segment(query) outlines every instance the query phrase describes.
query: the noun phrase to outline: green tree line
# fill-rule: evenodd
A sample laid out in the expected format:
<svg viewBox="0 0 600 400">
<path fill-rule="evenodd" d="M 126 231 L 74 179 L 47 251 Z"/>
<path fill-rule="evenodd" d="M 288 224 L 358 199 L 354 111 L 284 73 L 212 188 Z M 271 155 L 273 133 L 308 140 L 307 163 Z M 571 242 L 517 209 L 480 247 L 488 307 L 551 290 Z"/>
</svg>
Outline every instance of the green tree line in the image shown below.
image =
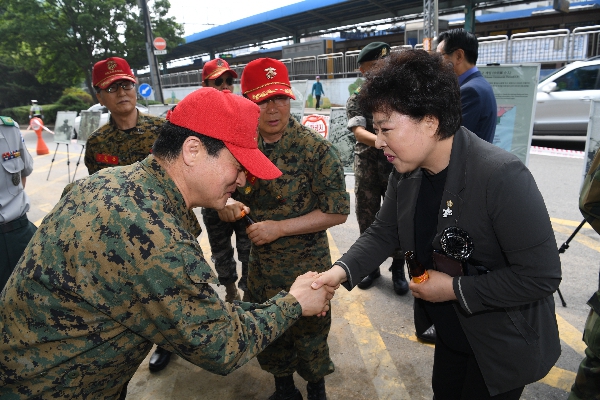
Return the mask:
<svg viewBox="0 0 600 400">
<path fill-rule="evenodd" d="M 148 65 L 144 25 L 139 2 L 145 0 L 0 0 L 0 69 L 5 72 L 0 80 L 0 108 L 28 105 L 31 99 L 36 99 L 40 104 L 56 102 L 66 88 L 84 84 L 92 94 L 91 68 L 98 61 L 111 56 L 124 57 L 134 69 L 142 68 Z M 170 7 L 170 0 L 155 0 L 148 3 L 153 35 L 165 38 L 170 48 L 184 43 L 182 25 L 177 23 L 173 17 L 167 17 Z"/>
</svg>

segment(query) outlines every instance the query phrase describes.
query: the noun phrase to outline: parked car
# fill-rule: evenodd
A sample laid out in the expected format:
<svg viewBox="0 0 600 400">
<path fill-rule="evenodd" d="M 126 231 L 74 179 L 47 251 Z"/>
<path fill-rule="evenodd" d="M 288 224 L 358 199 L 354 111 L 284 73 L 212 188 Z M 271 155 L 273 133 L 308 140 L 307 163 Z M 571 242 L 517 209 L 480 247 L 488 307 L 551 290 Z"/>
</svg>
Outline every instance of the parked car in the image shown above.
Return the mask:
<svg viewBox="0 0 600 400">
<path fill-rule="evenodd" d="M 98 103 L 88 108 L 88 111 L 101 111 L 102 113 L 100 117 L 100 121 L 98 127 L 105 125 L 109 120 L 110 113 L 106 107 Z M 75 121 L 72 138 L 76 140 L 80 128 L 81 114 L 75 118 Z M 136 107 L 139 111 L 143 113 L 148 114 L 148 109 L 144 106 L 137 104 Z"/>
<path fill-rule="evenodd" d="M 536 107 L 533 132 L 534 135 L 586 135 L 589 118 L 591 100 L 600 100 L 600 60 L 597 56 L 589 60 L 573 62 L 556 71 L 545 78 L 539 83 L 536 99 Z"/>
</svg>

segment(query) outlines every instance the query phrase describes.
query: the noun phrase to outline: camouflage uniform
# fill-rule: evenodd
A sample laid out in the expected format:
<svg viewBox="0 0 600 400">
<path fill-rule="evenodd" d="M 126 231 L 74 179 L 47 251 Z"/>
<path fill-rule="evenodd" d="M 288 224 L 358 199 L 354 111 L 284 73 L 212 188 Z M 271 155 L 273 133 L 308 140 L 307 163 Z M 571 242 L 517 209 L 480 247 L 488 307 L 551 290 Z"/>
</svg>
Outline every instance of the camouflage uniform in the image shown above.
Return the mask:
<svg viewBox="0 0 600 400">
<path fill-rule="evenodd" d="M 583 339 L 586 345 L 585 356 L 580 365 L 573 385 L 568 400 L 600 399 L 600 275 L 598 291 L 590 299 L 587 304 L 591 307 L 584 330 Z M 597 151 L 586 175 L 579 198 L 579 208 L 586 220 L 596 232 L 600 233 L 600 151 Z"/>
<path fill-rule="evenodd" d="M 246 224 L 241 220 L 231 223 L 222 221 L 218 216 L 218 212 L 212 209 L 203 208 L 202 213 L 211 249 L 211 257 L 218 275 L 219 282 L 224 285 L 235 283 L 238 278 L 234 256 L 234 251 L 231 241 L 231 236 L 235 231 L 236 239 L 236 247 L 239 261 L 242 263 L 242 276 L 239 283 L 240 289 L 246 291 L 247 272 L 251 242 L 246 233 Z M 236 193 L 233 198 L 238 197 Z"/>
<path fill-rule="evenodd" d="M 138 118 L 136 126 L 132 131 L 124 131 L 117 128 L 111 118 L 108 123 L 93 132 L 87 141 L 84 162 L 90 175 L 104 168 L 129 165 L 142 160 L 151 152 L 152 146 L 158 135 L 158 131 L 166 119 L 142 114 L 138 112 Z"/>
<path fill-rule="evenodd" d="M 387 189 L 388 178 L 393 169 L 393 165 L 388 161 L 381 150 L 356 141 L 354 162 L 355 182 L 355 211 L 361 235 L 372 223 L 381 206 L 381 202 Z M 358 126 L 362 126 L 368 131 L 374 133 L 373 120 L 372 115 L 363 113 L 359 108 L 357 100 L 360 88 L 349 97 L 346 104 L 349 129 Z M 397 250 L 393 257 L 403 260 L 403 255 Z"/>
<path fill-rule="evenodd" d="M 193 233 L 198 223 L 192 210 L 188 209 L 181 193 L 152 155 L 141 162 L 130 166 L 108 169 L 78 181 L 41 224 L 0 298 L 0 399 L 31 399 L 68 398 L 115 399 L 155 343 L 204 369 L 220 374 L 227 374 L 247 362 L 300 318 L 302 308 L 293 296 L 282 292 L 262 305 L 243 303 L 230 304 L 222 302 L 209 283 L 218 283 Z"/>
<path fill-rule="evenodd" d="M 339 156 L 331 144 L 314 131 L 300 124 L 291 116 L 288 125 L 281 139 L 275 144 L 267 145 L 259 136 L 259 147 L 284 174 L 280 177 L 271 181 L 259 180 L 240 189 L 240 200 L 251 208 L 251 217 L 256 221 L 274 220 L 278 221 L 298 217 L 317 209 L 325 213 L 349 214 L 349 195 L 346 191 L 342 165 Z M 326 230 L 314 233 L 283 237 L 262 246 L 252 244 L 249 264 L 248 287 L 250 300 L 260 302 L 283 290 L 288 290 L 297 276 L 308 271 L 323 271 L 330 268 L 331 260 Z M 325 317 L 303 317 L 295 325 L 257 357 L 263 369 L 278 377 L 293 375 L 294 370 L 308 382 L 315 382 L 334 371 L 334 366 L 329 356 L 327 337 L 331 322 L 331 312 Z"/>
</svg>

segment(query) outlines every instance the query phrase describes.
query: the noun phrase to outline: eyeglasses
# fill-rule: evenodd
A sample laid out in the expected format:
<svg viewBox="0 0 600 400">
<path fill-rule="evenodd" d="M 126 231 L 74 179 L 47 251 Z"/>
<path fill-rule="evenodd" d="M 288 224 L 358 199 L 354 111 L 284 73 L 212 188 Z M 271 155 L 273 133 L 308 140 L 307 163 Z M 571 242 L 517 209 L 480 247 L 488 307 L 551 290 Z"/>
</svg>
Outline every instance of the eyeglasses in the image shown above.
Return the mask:
<svg viewBox="0 0 600 400">
<path fill-rule="evenodd" d="M 110 93 L 117 92 L 120 86 L 123 90 L 130 90 L 134 88 L 136 84 L 130 81 L 124 81 L 119 83 L 115 83 L 104 89 L 107 93 Z"/>
<path fill-rule="evenodd" d="M 223 84 L 224 80 L 228 86 L 232 86 L 233 84 L 233 78 L 231 77 L 227 77 L 225 80 L 221 77 L 217 78 L 214 81 L 215 86 L 220 86 Z"/>
<path fill-rule="evenodd" d="M 289 104 L 290 100 L 290 97 L 284 96 L 276 96 L 262 102 L 258 103 L 258 106 L 262 109 L 266 109 L 268 106 L 269 102 L 273 102 L 273 104 L 277 107 L 283 107 Z"/>
</svg>

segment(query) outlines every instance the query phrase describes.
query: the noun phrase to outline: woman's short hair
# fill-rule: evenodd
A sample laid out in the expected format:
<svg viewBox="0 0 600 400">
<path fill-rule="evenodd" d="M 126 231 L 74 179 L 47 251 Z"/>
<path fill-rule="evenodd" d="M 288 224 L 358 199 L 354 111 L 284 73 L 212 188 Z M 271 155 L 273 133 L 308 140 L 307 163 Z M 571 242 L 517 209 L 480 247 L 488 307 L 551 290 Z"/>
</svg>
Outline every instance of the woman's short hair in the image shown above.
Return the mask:
<svg viewBox="0 0 600 400">
<path fill-rule="evenodd" d="M 367 74 L 358 99 L 360 108 L 368 113 L 379 112 L 390 113 L 395 111 L 420 121 L 426 116 L 435 116 L 439 122 L 437 136 L 442 139 L 452 136 L 460 128 L 462 117 L 459 85 L 451 64 L 444 61 L 441 55 L 435 53 L 431 54 L 423 50 L 407 50 L 400 52 L 394 52 L 388 57 L 377 62 L 374 67 Z"/>
<path fill-rule="evenodd" d="M 160 127 L 159 135 L 152 148 L 152 154 L 167 161 L 171 161 L 177 158 L 181 152 L 182 147 L 185 141 L 190 136 L 198 137 L 206 150 L 208 155 L 216 157 L 225 146 L 223 141 L 197 133 L 189 129 L 175 125 L 167 121 Z"/>
</svg>

